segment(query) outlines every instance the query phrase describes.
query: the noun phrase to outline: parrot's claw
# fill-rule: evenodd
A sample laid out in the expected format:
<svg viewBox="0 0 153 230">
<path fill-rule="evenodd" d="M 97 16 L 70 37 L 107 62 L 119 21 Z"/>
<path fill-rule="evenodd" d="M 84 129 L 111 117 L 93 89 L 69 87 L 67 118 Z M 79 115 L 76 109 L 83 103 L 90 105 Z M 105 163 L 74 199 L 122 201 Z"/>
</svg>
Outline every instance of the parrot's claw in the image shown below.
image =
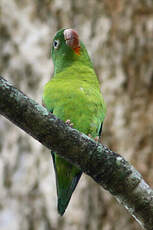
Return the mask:
<svg viewBox="0 0 153 230">
<path fill-rule="evenodd" d="M 97 142 L 101 141 L 100 140 L 99 136 L 97 136 L 93 139 Z"/>
<path fill-rule="evenodd" d="M 68 121 L 67 119 L 65 123 L 71 127 L 72 128 L 74 124 L 72 123 L 71 122 L 68 118 Z"/>
<path fill-rule="evenodd" d="M 93 139 L 97 142 L 101 141 L 100 140 L 99 136 L 96 136 L 94 139 L 91 134 L 88 134 L 88 138 L 89 137 Z"/>
</svg>

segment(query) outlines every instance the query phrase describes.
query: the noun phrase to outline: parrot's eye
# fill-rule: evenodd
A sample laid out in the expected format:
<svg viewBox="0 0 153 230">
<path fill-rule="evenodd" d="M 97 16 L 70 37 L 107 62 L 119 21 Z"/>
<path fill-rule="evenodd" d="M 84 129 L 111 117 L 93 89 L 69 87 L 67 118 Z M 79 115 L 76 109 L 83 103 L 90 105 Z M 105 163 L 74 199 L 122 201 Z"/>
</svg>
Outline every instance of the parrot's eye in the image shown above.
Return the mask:
<svg viewBox="0 0 153 230">
<path fill-rule="evenodd" d="M 54 40 L 53 43 L 54 48 L 57 49 L 58 49 L 60 42 L 59 44 L 59 40 Z"/>
</svg>

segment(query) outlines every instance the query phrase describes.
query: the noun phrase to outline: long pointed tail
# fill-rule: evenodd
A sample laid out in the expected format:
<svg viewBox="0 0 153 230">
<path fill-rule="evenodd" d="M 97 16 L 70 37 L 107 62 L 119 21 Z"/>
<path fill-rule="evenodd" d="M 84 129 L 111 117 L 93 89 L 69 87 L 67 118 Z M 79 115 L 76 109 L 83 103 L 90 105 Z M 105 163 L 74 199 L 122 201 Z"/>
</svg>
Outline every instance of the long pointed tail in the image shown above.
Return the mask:
<svg viewBox="0 0 153 230">
<path fill-rule="evenodd" d="M 56 177 L 57 194 L 58 198 L 58 211 L 61 216 L 63 215 L 66 209 L 71 198 L 72 194 L 74 191 L 82 174 L 82 172 L 77 168 L 56 154 L 52 152 L 52 154 L 54 166 Z"/>
<path fill-rule="evenodd" d="M 82 172 L 79 172 L 72 180 L 71 185 L 69 186 L 70 187 L 64 190 L 61 190 L 59 195 L 58 196 L 58 211 L 61 216 L 63 215 L 68 205 L 71 198 L 72 194 L 73 193 L 75 189 L 82 174 Z"/>
</svg>

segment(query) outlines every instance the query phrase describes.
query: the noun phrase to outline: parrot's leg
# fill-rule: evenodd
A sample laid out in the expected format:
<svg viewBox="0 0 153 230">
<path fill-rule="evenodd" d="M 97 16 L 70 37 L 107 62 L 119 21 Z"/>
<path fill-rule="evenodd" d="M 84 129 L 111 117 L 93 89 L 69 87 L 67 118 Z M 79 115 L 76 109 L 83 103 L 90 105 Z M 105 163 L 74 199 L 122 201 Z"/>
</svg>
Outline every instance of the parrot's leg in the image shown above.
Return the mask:
<svg viewBox="0 0 153 230">
<path fill-rule="evenodd" d="M 93 139 L 97 142 L 100 142 L 100 140 L 99 136 L 97 136 Z"/>
<path fill-rule="evenodd" d="M 71 122 L 68 118 L 68 121 L 67 119 L 65 123 L 71 127 L 72 128 L 73 127 L 73 123 L 71 123 Z"/>
<path fill-rule="evenodd" d="M 88 138 L 89 137 L 93 139 L 97 142 L 100 142 L 100 137 L 98 136 L 97 135 L 94 139 L 91 134 L 88 134 Z"/>
</svg>

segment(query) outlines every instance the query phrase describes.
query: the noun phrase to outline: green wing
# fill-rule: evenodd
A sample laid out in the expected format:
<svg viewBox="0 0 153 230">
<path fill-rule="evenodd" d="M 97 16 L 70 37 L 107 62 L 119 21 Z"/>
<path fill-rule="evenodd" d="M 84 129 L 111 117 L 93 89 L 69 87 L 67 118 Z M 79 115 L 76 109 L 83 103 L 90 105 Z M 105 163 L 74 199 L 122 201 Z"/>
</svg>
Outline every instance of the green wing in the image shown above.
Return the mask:
<svg viewBox="0 0 153 230">
<path fill-rule="evenodd" d="M 69 120 L 74 124 L 73 127 L 82 132 L 88 135 L 89 133 L 94 138 L 99 135 L 101 135 L 102 125 L 106 111 L 104 102 L 99 88 L 99 84 L 95 77 L 90 82 L 89 76 L 85 75 L 88 80 L 87 80 L 81 76 L 78 78 L 75 73 L 75 72 L 70 69 L 65 72 L 63 70 L 62 74 L 56 74 L 56 78 L 54 78 L 46 84 L 44 91 L 43 97 L 43 101 L 47 109 L 52 112 L 59 118 L 64 121 Z M 62 216 L 68 204 L 72 194 L 81 176 L 82 172 L 77 168 L 56 154 L 52 152 L 54 166 L 56 177 L 57 192 L 58 200 L 58 211 Z M 85 72 L 83 71 L 83 77 Z"/>
</svg>

